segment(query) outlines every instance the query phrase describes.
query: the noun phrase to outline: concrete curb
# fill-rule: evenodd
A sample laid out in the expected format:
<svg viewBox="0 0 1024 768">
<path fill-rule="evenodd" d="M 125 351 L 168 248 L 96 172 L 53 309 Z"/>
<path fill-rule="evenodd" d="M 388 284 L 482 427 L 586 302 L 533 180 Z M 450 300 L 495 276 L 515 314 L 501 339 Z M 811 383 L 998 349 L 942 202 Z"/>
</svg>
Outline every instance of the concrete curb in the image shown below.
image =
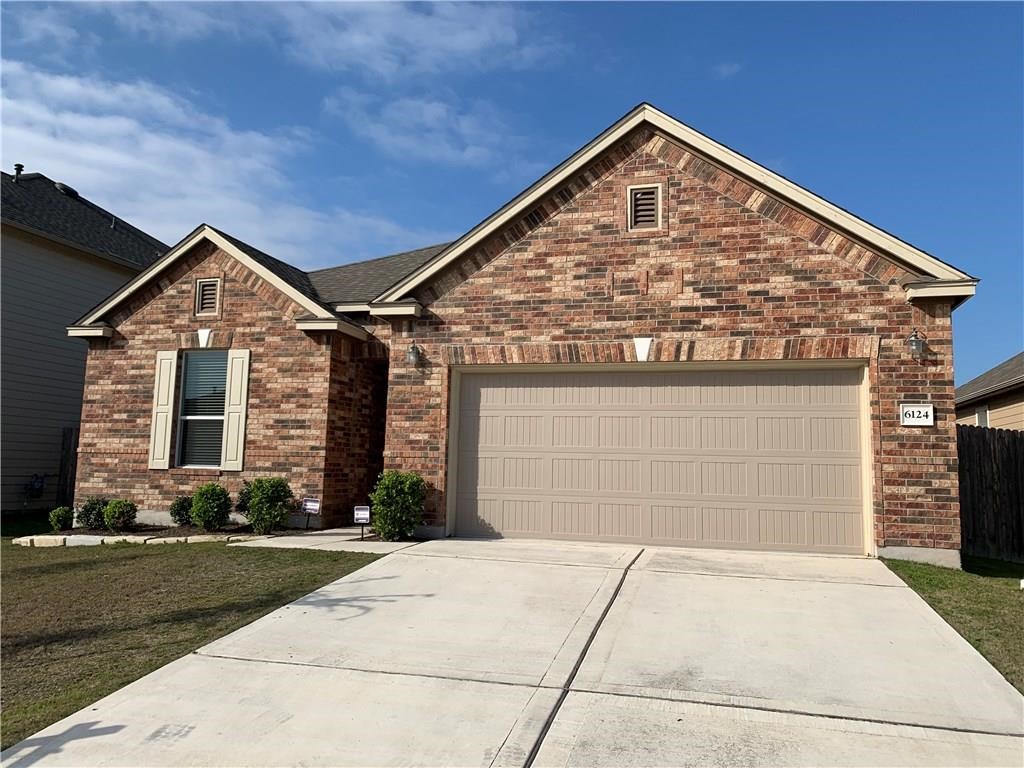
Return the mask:
<svg viewBox="0 0 1024 768">
<path fill-rule="evenodd" d="M 235 542 L 249 541 L 272 538 L 266 535 L 244 534 L 207 534 L 184 537 L 167 537 L 128 535 L 119 535 L 103 536 L 82 534 L 84 535 L 39 535 L 18 537 L 11 541 L 16 545 L 30 547 L 95 546 L 106 544 L 157 544 Z"/>
</svg>

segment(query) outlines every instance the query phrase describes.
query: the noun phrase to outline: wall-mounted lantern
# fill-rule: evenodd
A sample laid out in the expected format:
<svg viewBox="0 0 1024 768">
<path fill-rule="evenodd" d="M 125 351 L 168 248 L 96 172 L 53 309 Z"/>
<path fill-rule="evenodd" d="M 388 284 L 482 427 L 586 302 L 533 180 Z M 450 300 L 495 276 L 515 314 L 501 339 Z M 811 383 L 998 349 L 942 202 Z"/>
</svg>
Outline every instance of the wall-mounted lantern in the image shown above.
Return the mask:
<svg viewBox="0 0 1024 768">
<path fill-rule="evenodd" d="M 407 351 L 406 358 L 407 363 L 414 366 L 418 366 L 422 359 L 422 350 L 413 342 Z"/>
<path fill-rule="evenodd" d="M 915 328 L 907 339 L 906 344 L 912 357 L 917 360 L 923 360 L 925 356 L 926 340 Z"/>
</svg>

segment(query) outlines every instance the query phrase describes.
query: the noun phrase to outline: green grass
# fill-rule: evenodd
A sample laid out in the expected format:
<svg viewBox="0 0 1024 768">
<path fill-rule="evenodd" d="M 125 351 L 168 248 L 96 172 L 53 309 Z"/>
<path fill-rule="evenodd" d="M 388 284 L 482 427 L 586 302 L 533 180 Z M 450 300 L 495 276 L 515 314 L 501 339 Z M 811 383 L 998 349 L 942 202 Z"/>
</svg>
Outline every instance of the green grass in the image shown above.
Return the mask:
<svg viewBox="0 0 1024 768">
<path fill-rule="evenodd" d="M 0 544 L 2 636 L 0 642 L 3 674 L 0 742 L 5 748 L 167 663 L 319 587 L 375 560 L 377 556 L 365 554 L 227 547 L 223 544 L 127 545 L 63 548 L 31 548 L 14 546 L 7 537 Z M 4 520 L 3 535 L 11 536 L 15 531 Z"/>
<path fill-rule="evenodd" d="M 1024 574 L 1024 565 L 964 557 L 962 571 L 913 562 L 897 560 L 885 560 L 886 565 L 919 594 L 1019 690 L 1024 692 L 1024 592 L 1019 587 Z"/>
</svg>

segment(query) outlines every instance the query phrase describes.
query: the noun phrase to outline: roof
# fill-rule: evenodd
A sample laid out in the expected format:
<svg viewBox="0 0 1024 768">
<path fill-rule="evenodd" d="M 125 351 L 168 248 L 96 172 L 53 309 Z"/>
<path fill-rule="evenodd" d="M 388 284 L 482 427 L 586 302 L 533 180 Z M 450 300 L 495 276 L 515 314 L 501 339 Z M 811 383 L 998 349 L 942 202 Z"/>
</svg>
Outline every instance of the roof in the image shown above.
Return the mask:
<svg viewBox="0 0 1024 768">
<path fill-rule="evenodd" d="M 958 406 L 971 401 L 997 394 L 1019 385 L 1024 385 L 1024 350 L 971 380 L 955 390 L 955 401 Z"/>
<path fill-rule="evenodd" d="M 308 276 L 323 301 L 333 304 L 350 303 L 368 303 L 410 273 L 417 269 L 447 248 L 451 243 L 445 243 L 350 264 L 310 272 Z"/>
<path fill-rule="evenodd" d="M 377 298 L 381 302 L 398 301 L 462 256 L 488 236 L 525 213 L 605 151 L 641 126 L 645 125 L 732 173 L 769 195 L 852 237 L 873 251 L 907 266 L 924 281 L 931 279 L 949 284 L 944 295 L 938 284 L 930 285 L 926 293 L 915 286 L 915 291 L 922 296 L 948 295 L 957 297 L 959 303 L 974 293 L 975 278 L 863 220 L 695 130 L 647 103 L 641 103 L 554 169 L 448 247 Z"/>
<path fill-rule="evenodd" d="M 288 284 L 313 301 L 323 306 L 328 306 L 319 296 L 308 274 L 302 270 L 276 258 L 216 228 L 205 225 L 228 241 Z"/>
<path fill-rule="evenodd" d="M 147 267 L 168 250 L 168 246 L 85 198 L 66 185 L 60 184 L 39 173 L 22 173 L 16 183 L 12 174 L 2 173 L 0 209 L 0 218 L 3 222 L 93 254 L 117 263 L 139 269 Z"/>
</svg>

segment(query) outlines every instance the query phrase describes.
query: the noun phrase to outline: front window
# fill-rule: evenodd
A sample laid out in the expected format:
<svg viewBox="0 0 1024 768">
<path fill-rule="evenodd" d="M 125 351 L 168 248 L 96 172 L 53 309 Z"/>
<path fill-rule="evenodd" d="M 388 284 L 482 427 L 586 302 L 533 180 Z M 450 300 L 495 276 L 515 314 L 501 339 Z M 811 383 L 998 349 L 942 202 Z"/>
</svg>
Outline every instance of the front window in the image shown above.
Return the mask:
<svg viewBox="0 0 1024 768">
<path fill-rule="evenodd" d="M 179 466 L 217 467 L 221 466 L 228 354 L 226 350 L 212 351 L 190 351 L 184 353 L 183 362 L 179 427 Z"/>
</svg>

